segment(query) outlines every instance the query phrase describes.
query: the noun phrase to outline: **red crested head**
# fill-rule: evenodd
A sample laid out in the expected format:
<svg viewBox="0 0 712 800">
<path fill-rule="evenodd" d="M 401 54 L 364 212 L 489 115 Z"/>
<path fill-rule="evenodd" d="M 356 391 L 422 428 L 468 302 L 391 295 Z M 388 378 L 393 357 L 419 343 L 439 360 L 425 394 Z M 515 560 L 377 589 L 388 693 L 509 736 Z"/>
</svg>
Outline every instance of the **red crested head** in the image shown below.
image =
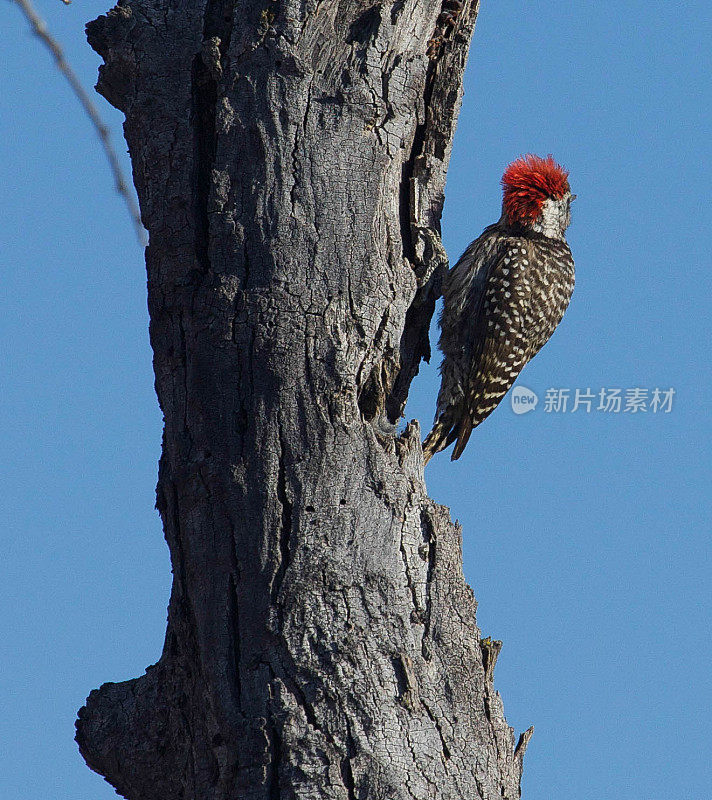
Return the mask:
<svg viewBox="0 0 712 800">
<path fill-rule="evenodd" d="M 570 190 L 568 179 L 569 172 L 555 162 L 552 155 L 542 158 L 530 153 L 517 159 L 508 166 L 501 180 L 504 193 L 504 209 L 510 223 L 530 223 L 537 219 L 547 198 L 560 199 Z"/>
</svg>

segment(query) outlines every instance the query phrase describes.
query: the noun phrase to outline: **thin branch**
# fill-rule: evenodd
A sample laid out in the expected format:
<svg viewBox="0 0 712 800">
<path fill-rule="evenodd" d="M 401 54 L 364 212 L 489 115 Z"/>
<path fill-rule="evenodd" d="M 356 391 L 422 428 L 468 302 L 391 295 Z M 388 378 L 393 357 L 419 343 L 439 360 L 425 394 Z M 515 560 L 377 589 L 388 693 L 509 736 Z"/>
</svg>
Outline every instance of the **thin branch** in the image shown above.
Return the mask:
<svg viewBox="0 0 712 800">
<path fill-rule="evenodd" d="M 79 80 L 76 74 L 69 65 L 59 44 L 48 31 L 44 22 L 37 13 L 29 0 L 12 0 L 21 10 L 28 21 L 34 33 L 52 53 L 56 64 L 67 80 L 71 88 L 93 125 L 98 135 L 112 171 L 117 192 L 121 195 L 132 218 L 139 241 L 142 245 L 146 244 L 145 230 L 141 222 L 139 209 L 124 177 L 116 152 L 111 143 L 109 130 L 102 120 L 97 108 Z"/>
</svg>

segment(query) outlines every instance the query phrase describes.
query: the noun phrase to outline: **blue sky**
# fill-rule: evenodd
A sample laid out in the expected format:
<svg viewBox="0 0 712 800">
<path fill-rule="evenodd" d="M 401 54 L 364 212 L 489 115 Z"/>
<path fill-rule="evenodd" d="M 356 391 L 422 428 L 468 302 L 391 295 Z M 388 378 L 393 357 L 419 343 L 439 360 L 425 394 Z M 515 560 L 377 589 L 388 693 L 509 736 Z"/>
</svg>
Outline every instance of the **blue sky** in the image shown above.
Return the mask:
<svg viewBox="0 0 712 800">
<path fill-rule="evenodd" d="M 455 465 L 439 454 L 426 472 L 429 491 L 463 523 L 465 571 L 479 601 L 478 621 L 483 633 L 505 641 L 495 678 L 511 726 L 537 728 L 527 755 L 523 787 L 526 800 L 623 798 L 630 800 L 710 800 L 712 773 L 706 752 L 710 731 L 710 533 L 712 526 L 710 478 L 710 198 L 709 48 L 712 14 L 708 2 L 598 2 L 485 0 L 476 31 L 451 167 L 443 225 L 444 240 L 452 260 L 500 212 L 499 178 L 506 163 L 523 152 L 552 153 L 569 168 L 577 199 L 569 239 L 577 263 L 577 288 L 565 321 L 519 381 L 540 396 L 535 412 L 515 416 L 507 400 L 474 434 L 464 455 Z M 0 6 L 5 71 L 0 108 L 2 291 L 0 295 L 0 441 L 0 528 L 5 554 L 0 567 L 0 719 L 0 797 L 85 800 L 115 797 L 112 789 L 84 766 L 72 741 L 74 715 L 90 688 L 138 675 L 161 654 L 170 579 L 168 553 L 153 505 L 161 422 L 153 390 L 142 255 L 95 138 L 68 91 L 12 4 Z M 675 388 L 672 413 L 546 413 L 544 399 L 547 388 Z M 98 0 L 62 5 L 45 0 L 40 7 L 89 87 L 99 62 L 83 40 L 83 23 L 108 8 Z M 429 425 L 437 389 L 436 359 L 416 380 L 406 413 Z M 122 151 L 121 116 L 97 96 Z"/>
</svg>

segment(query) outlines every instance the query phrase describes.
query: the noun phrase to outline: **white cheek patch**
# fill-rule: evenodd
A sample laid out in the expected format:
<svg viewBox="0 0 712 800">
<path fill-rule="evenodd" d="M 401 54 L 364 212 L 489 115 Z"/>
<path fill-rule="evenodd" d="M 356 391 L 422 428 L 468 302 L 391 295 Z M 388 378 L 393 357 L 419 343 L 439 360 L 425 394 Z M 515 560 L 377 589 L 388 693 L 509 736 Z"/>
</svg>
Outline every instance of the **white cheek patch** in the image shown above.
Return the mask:
<svg viewBox="0 0 712 800">
<path fill-rule="evenodd" d="M 562 238 L 568 224 L 568 215 L 567 200 L 562 199 L 558 200 L 547 198 L 543 204 L 541 213 L 533 228 L 539 232 L 552 239 Z"/>
</svg>

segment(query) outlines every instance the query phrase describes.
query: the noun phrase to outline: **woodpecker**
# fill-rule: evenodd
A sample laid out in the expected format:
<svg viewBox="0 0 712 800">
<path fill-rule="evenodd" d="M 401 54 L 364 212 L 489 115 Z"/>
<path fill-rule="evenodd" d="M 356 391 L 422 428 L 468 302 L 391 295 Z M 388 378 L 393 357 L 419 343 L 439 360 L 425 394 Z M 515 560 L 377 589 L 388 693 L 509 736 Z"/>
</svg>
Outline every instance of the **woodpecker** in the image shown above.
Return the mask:
<svg viewBox="0 0 712 800">
<path fill-rule="evenodd" d="M 445 278 L 443 290 L 444 304 L 440 319 L 441 334 L 439 344 L 444 357 L 440 367 L 441 381 L 434 427 L 422 444 L 425 464 L 437 452 L 456 442 L 451 458 L 456 461 L 460 457 L 472 432 L 496 407 L 510 388 L 522 369 L 546 343 L 563 317 L 574 289 L 574 262 L 564 234 L 570 223 L 570 206 L 576 196 L 571 193 L 567 171 L 549 155 L 546 159 L 528 153 L 511 163 L 502 177 L 503 201 L 501 218 L 472 242 Z"/>
</svg>

